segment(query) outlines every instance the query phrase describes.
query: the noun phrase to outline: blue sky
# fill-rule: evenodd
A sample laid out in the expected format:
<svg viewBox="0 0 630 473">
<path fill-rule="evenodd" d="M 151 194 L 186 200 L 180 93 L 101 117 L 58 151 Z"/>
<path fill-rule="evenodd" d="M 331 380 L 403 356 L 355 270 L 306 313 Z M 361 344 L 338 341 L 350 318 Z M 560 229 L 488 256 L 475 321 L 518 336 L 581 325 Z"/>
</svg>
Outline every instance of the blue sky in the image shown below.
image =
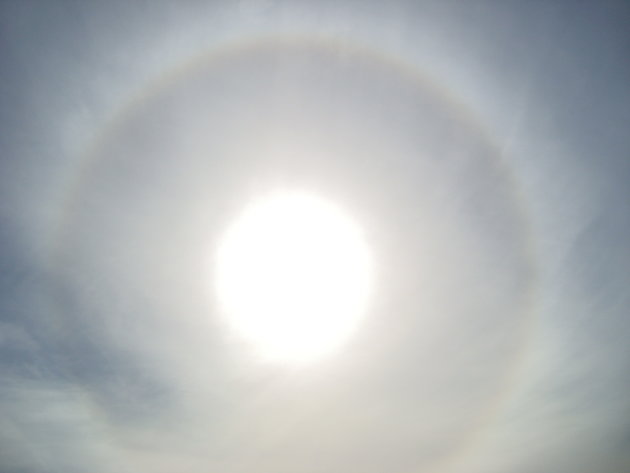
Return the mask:
<svg viewBox="0 0 630 473">
<path fill-rule="evenodd" d="M 629 397 L 628 242 L 630 82 L 630 10 L 624 2 L 410 1 L 377 2 L 173 1 L 129 2 L 18 1 L 0 4 L 0 473 L 283 471 L 322 472 L 628 472 Z M 212 293 L 212 261 L 218 238 L 248 201 L 283 188 L 312 191 L 342 206 L 362 227 L 375 256 L 376 280 L 371 306 L 349 342 L 325 360 L 304 366 L 262 362 L 226 327 Z"/>
</svg>

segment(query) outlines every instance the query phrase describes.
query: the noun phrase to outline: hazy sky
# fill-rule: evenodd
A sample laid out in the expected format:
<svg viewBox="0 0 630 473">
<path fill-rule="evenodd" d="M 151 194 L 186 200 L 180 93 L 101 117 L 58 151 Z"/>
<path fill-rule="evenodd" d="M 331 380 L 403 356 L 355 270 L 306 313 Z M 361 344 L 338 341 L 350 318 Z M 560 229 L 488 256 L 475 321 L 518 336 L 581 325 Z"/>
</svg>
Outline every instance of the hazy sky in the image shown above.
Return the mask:
<svg viewBox="0 0 630 473">
<path fill-rule="evenodd" d="M 0 473 L 119 473 L 284 472 L 623 473 L 630 470 L 630 283 L 629 270 L 630 134 L 630 7 L 624 2 L 538 1 L 132 1 L 7 1 L 0 3 Z M 361 227 L 374 258 L 375 282 L 369 310 L 346 344 L 324 360 L 296 365 L 260 361 L 224 323 L 213 290 L 213 264 L 219 237 L 248 203 L 280 189 L 303 190 L 322 196 L 345 210 Z"/>
</svg>

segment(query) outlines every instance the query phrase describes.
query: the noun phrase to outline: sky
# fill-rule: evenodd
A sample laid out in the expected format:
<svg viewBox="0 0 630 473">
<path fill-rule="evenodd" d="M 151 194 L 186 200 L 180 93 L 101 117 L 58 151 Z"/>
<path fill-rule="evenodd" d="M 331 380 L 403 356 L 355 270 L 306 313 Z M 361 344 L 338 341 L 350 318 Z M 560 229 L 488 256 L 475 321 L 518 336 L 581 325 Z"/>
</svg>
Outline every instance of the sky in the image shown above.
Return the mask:
<svg viewBox="0 0 630 473">
<path fill-rule="evenodd" d="M 24 1 L 0 2 L 0 473 L 115 473 L 287 472 L 620 473 L 630 471 L 630 290 L 630 185 L 630 93 L 630 5 L 621 1 L 273 1 Z M 249 203 L 281 190 L 311 192 L 339 206 L 361 227 L 374 259 L 374 286 L 366 312 L 346 342 L 326 357 L 306 364 L 263 360 L 229 327 L 214 291 L 216 252 L 222 234 Z"/>
</svg>

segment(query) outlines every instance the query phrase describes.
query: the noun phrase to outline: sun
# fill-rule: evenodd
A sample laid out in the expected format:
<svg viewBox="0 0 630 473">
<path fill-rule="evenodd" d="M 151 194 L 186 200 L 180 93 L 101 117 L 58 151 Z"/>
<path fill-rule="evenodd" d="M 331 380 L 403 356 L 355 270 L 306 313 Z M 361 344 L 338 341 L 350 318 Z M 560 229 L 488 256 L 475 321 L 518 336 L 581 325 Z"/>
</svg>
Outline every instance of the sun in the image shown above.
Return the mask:
<svg viewBox="0 0 630 473">
<path fill-rule="evenodd" d="M 216 289 L 219 302 L 227 323 L 249 343 L 263 358 L 292 362 L 310 361 L 331 353 L 350 337 L 366 309 L 373 280 L 373 263 L 371 253 L 360 227 L 336 205 L 314 194 L 298 191 L 282 191 L 263 197 L 246 207 L 224 234 L 216 255 Z"/>
</svg>

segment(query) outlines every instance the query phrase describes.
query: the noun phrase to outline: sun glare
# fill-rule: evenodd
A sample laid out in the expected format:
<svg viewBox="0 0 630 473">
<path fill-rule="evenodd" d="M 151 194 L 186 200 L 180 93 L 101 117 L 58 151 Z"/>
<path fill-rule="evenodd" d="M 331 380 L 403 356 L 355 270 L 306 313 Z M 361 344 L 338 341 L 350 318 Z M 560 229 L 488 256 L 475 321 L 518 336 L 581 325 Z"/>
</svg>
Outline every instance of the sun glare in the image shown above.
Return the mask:
<svg viewBox="0 0 630 473">
<path fill-rule="evenodd" d="M 230 326 L 251 343 L 261 356 L 280 361 L 309 361 L 328 354 L 343 343 L 351 334 L 365 310 L 372 280 L 372 262 L 370 253 L 360 228 L 335 205 L 314 195 L 301 192 L 281 192 L 250 204 L 227 230 L 218 248 L 216 274 L 216 287 L 221 308 Z"/>
</svg>

